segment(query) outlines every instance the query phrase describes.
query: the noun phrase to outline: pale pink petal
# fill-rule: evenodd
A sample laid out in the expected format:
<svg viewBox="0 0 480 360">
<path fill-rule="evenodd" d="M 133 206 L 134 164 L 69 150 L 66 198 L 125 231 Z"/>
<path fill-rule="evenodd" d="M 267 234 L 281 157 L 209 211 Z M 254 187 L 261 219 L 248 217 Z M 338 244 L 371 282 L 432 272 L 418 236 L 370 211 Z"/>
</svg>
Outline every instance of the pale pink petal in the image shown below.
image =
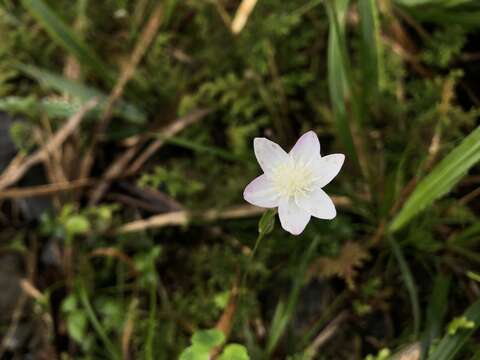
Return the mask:
<svg viewBox="0 0 480 360">
<path fill-rule="evenodd" d="M 315 178 L 315 186 L 319 187 L 323 187 L 332 181 L 332 179 L 336 177 L 340 170 L 343 164 L 345 159 L 345 155 L 341 154 L 332 154 L 320 158 L 314 162 L 312 169 L 313 169 Z"/>
<path fill-rule="evenodd" d="M 320 156 L 320 144 L 319 140 L 317 136 L 314 131 L 309 131 L 300 137 L 292 149 L 291 148 L 290 154 L 296 161 L 300 161 L 304 163 L 308 163 Z"/>
<path fill-rule="evenodd" d="M 260 165 L 262 169 L 267 175 L 272 172 L 275 168 L 283 162 L 288 161 L 288 154 L 277 144 L 265 138 L 254 138 L 254 150 L 257 160 Z"/>
<path fill-rule="evenodd" d="M 280 220 L 282 228 L 287 231 L 294 235 L 298 235 L 303 232 L 311 217 L 309 213 L 299 207 L 292 198 L 290 199 L 281 199 L 278 210 Z"/>
<path fill-rule="evenodd" d="M 277 207 L 279 203 L 279 196 L 275 190 L 274 190 L 272 182 L 268 179 L 266 175 L 261 175 L 248 184 L 244 191 L 244 199 L 248 202 L 256 206 L 262 207 L 269 208 Z"/>
<path fill-rule="evenodd" d="M 321 188 L 317 188 L 311 192 L 302 196 L 297 196 L 295 200 L 298 206 L 313 216 L 322 219 L 333 219 L 336 215 L 336 210 L 332 200 Z"/>
</svg>

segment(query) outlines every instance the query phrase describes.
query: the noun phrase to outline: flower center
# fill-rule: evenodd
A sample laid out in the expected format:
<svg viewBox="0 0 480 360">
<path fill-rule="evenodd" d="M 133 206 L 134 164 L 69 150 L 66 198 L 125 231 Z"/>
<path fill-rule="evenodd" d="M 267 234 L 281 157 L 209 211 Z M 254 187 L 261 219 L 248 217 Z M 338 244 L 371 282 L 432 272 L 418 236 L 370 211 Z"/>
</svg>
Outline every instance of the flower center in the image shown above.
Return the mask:
<svg viewBox="0 0 480 360">
<path fill-rule="evenodd" d="M 297 195 L 304 195 L 311 190 L 314 179 L 314 175 L 309 166 L 302 162 L 297 162 L 290 158 L 290 160 L 280 165 L 274 170 L 273 179 L 275 190 L 283 197 L 293 197 Z"/>
</svg>

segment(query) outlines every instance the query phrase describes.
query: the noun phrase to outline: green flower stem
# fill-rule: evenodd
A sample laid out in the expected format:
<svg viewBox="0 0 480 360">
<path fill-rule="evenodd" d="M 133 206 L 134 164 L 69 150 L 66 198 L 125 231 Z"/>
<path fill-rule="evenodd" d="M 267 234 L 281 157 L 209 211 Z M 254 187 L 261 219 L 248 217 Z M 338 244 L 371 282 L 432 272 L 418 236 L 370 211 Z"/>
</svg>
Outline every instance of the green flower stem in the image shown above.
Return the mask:
<svg viewBox="0 0 480 360">
<path fill-rule="evenodd" d="M 257 238 L 253 249 L 248 260 L 247 266 L 241 282 L 241 289 L 243 289 L 246 285 L 247 278 L 250 271 L 253 260 L 258 248 L 261 241 L 264 237 L 265 233 L 261 232 L 260 232 Z"/>
</svg>

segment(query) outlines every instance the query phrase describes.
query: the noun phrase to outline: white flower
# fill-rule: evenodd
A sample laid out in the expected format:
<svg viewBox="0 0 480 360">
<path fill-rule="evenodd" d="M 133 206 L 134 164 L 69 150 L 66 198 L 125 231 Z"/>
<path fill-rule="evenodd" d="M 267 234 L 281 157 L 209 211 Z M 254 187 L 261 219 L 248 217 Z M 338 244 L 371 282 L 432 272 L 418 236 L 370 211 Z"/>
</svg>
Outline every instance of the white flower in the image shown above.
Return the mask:
<svg viewBox="0 0 480 360">
<path fill-rule="evenodd" d="M 244 190 L 244 199 L 248 202 L 259 207 L 272 208 L 278 207 L 278 211 L 281 224 L 284 229 L 292 234 L 297 235 L 303 231 L 310 220 L 311 216 L 323 219 L 333 219 L 336 215 L 336 210 L 331 198 L 322 190 L 339 172 L 346 157 L 342 154 L 333 154 L 322 157 L 320 153 L 320 144 L 317 136 L 313 131 L 309 131 L 299 138 L 297 142 L 288 154 L 277 144 L 265 138 L 254 138 L 254 149 L 256 157 L 264 173 L 252 181 Z"/>
</svg>

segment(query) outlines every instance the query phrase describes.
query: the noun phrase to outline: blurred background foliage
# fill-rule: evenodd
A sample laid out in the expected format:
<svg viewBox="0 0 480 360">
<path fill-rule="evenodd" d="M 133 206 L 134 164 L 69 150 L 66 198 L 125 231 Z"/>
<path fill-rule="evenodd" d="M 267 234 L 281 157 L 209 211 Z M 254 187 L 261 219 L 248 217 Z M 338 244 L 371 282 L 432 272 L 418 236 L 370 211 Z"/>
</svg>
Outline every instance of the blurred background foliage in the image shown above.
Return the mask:
<svg viewBox="0 0 480 360">
<path fill-rule="evenodd" d="M 474 0 L 162 0 L 20 0 L 0 0 L 0 274 L 1 358 L 10 359 L 361 359 L 479 359 L 480 291 L 480 171 L 480 63 L 480 4 Z M 252 138 L 263 135 L 289 148 L 300 134 L 311 129 L 319 135 L 323 154 L 342 152 L 348 156 L 342 172 L 329 187 L 339 213 L 333 222 L 313 220 L 300 237 L 293 237 L 276 226 L 265 238 L 252 259 L 260 212 L 242 201 L 243 189 L 260 171 L 253 154 Z"/>
</svg>

